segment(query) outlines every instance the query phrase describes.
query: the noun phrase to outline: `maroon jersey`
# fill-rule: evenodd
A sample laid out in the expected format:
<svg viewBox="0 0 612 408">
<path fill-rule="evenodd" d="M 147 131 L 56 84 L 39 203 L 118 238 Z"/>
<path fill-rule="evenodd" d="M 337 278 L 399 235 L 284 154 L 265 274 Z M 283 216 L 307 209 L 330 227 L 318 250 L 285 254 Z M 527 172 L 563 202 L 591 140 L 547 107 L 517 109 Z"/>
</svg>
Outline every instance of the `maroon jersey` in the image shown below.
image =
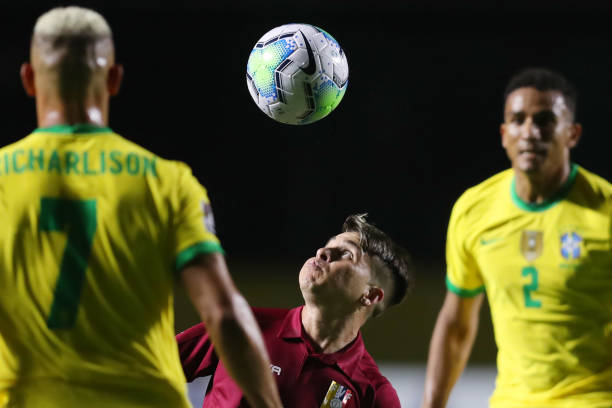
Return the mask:
<svg viewBox="0 0 612 408">
<path fill-rule="evenodd" d="M 341 350 L 330 354 L 317 353 L 314 348 L 301 323 L 301 307 L 293 309 L 268 309 L 254 308 L 253 311 L 261 329 L 271 362 L 271 371 L 276 379 L 284 406 L 294 408 L 320 408 L 327 398 L 326 406 L 335 406 L 345 408 L 400 408 L 400 403 L 396 393 L 389 381 L 380 373 L 377 366 L 365 348 L 360 332 L 357 338 Z M 229 376 L 225 368 L 214 352 L 209 336 L 201 323 L 177 335 L 181 361 L 187 380 L 192 381 L 196 378 L 209 375 L 213 376 L 209 384 L 203 407 L 232 408 L 249 406 L 237 385 Z"/>
</svg>

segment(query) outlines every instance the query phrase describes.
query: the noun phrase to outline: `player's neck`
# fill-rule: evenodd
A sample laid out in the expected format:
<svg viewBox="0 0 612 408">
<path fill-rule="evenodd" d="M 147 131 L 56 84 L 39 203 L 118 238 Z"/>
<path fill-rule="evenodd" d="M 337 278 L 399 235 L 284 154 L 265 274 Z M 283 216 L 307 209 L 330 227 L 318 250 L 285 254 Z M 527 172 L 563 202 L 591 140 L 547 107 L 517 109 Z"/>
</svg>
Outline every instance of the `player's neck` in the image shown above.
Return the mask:
<svg viewBox="0 0 612 408">
<path fill-rule="evenodd" d="M 549 174 L 530 174 L 516 170 L 515 173 L 515 191 L 519 198 L 525 202 L 538 204 L 547 201 L 556 195 L 568 179 L 571 170 L 571 166 L 569 160 L 556 171 Z"/>
<path fill-rule="evenodd" d="M 318 351 L 326 354 L 333 353 L 342 349 L 357 337 L 360 328 L 363 322 L 360 316 L 356 314 L 342 314 L 313 305 L 308 304 L 303 308 L 301 318 L 303 327 L 308 335 L 318 347 Z"/>
<path fill-rule="evenodd" d="M 107 126 L 108 122 L 108 102 L 103 100 L 103 95 L 96 98 L 87 98 L 81 101 L 65 101 L 52 95 L 46 96 L 37 96 L 36 102 L 38 127 L 43 128 L 63 124 L 73 125 L 76 124 L 89 124 L 97 126 Z"/>
</svg>

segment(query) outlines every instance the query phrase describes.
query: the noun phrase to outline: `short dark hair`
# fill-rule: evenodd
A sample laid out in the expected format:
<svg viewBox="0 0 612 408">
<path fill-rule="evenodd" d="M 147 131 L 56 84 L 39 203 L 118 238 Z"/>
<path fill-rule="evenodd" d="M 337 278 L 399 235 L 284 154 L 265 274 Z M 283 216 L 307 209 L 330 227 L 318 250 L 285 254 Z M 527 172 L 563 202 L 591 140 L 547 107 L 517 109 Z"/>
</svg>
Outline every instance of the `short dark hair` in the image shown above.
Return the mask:
<svg viewBox="0 0 612 408">
<path fill-rule="evenodd" d="M 368 255 L 378 257 L 387 267 L 391 275 L 390 280 L 393 284 L 393 293 L 389 294 L 388 301 L 384 302 L 386 307 L 400 303 L 414 286 L 415 282 L 411 257 L 407 250 L 397 244 L 385 233 L 373 225 L 366 221 L 367 214 L 355 214 L 347 217 L 342 228 L 342 232 L 355 232 L 359 234 L 361 247 Z M 375 311 L 374 315 L 379 314 L 383 310 Z"/>
<path fill-rule="evenodd" d="M 548 90 L 558 91 L 562 94 L 569 109 L 573 116 L 575 116 L 577 103 L 577 93 L 575 87 L 564 76 L 557 72 L 544 68 L 528 68 L 519 72 L 512 77 L 508 83 L 504 95 L 504 101 L 506 101 L 510 93 L 519 88 L 528 87 L 534 88 L 540 91 L 550 91 Z"/>
</svg>

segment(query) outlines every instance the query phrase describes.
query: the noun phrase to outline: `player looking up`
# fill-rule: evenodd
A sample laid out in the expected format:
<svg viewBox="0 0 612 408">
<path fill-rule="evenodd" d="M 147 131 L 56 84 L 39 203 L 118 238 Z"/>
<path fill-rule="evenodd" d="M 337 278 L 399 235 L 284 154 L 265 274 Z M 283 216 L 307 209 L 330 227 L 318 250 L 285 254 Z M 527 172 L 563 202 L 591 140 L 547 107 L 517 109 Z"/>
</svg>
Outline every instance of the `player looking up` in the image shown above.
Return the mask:
<svg viewBox="0 0 612 408">
<path fill-rule="evenodd" d="M 612 407 L 612 186 L 606 181 L 570 161 L 570 152 L 581 136 L 581 125 L 575 122 L 576 96 L 574 89 L 562 75 L 544 69 L 526 69 L 510 80 L 505 95 L 504 121 L 501 127 L 501 141 L 513 167 L 467 190 L 455 204 L 450 219 L 447 242 L 447 294 L 436 324 L 431 341 L 423 407 L 443 407 L 468 358 L 477 329 L 479 312 L 486 291 L 491 311 L 498 351 L 496 388 L 490 400 L 490 407 Z"/>
<path fill-rule="evenodd" d="M 207 327 L 215 347 L 234 379 L 239 383 L 252 406 L 281 407 L 260 332 L 246 302 L 236 290 L 226 268 L 219 242 L 214 234 L 212 214 L 206 192 L 183 163 L 164 160 L 118 135 L 107 128 L 109 97 L 118 93 L 123 68 L 115 63 L 111 31 L 104 18 L 94 11 L 75 7 L 53 9 L 41 16 L 35 24 L 31 47 L 31 62 L 22 65 L 21 75 L 26 92 L 35 98 L 39 128 L 23 139 L 0 150 L 0 210 L 3 215 L 0 231 L 0 407 L 189 407 L 173 327 L 173 284 L 180 277 Z"/>
<path fill-rule="evenodd" d="M 385 408 L 399 408 L 400 404 L 395 390 L 381 374 L 372 358 L 365 349 L 359 330 L 369 318 L 400 302 L 413 283 L 410 259 L 406 251 L 397 245 L 384 233 L 366 221 L 364 216 L 354 215 L 348 217 L 344 224 L 342 233 L 331 238 L 324 247 L 316 251 L 316 256 L 307 260 L 299 273 L 299 284 L 306 305 L 292 309 L 254 309 L 256 318 L 262 330 L 272 364 L 271 369 L 277 381 L 283 402 L 287 407 L 298 408 L 372 407 Z M 227 375 L 225 365 L 219 361 L 211 346 L 207 329 L 200 323 L 177 336 L 182 362 L 187 378 L 191 381 L 198 377 L 213 375 L 203 407 L 235 408 L 246 406 L 237 386 Z"/>
</svg>

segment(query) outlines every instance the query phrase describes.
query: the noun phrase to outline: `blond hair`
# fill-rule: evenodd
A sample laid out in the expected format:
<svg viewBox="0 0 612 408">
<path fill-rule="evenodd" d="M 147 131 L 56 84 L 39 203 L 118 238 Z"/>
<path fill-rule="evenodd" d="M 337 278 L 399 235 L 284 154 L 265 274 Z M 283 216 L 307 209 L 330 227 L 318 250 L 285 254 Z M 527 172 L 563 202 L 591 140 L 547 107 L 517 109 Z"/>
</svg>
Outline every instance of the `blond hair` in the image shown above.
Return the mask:
<svg viewBox="0 0 612 408">
<path fill-rule="evenodd" d="M 74 6 L 69 7 L 60 7 L 52 9 L 40 16 L 35 25 L 33 34 L 34 38 L 49 39 L 63 37 L 81 37 L 90 38 L 94 40 L 113 37 L 110 27 L 102 15 L 92 10 Z"/>
<path fill-rule="evenodd" d="M 98 88 L 104 85 L 104 75 L 97 75 L 104 72 L 114 61 L 114 49 L 111 29 L 103 16 L 92 10 L 75 6 L 54 8 L 40 16 L 35 24 L 32 39 L 32 60 L 38 73 L 43 74 L 47 73 L 51 75 L 45 83 L 59 92 L 62 99 L 74 101 L 84 99 L 89 92 L 93 90 L 92 85 Z"/>
</svg>

